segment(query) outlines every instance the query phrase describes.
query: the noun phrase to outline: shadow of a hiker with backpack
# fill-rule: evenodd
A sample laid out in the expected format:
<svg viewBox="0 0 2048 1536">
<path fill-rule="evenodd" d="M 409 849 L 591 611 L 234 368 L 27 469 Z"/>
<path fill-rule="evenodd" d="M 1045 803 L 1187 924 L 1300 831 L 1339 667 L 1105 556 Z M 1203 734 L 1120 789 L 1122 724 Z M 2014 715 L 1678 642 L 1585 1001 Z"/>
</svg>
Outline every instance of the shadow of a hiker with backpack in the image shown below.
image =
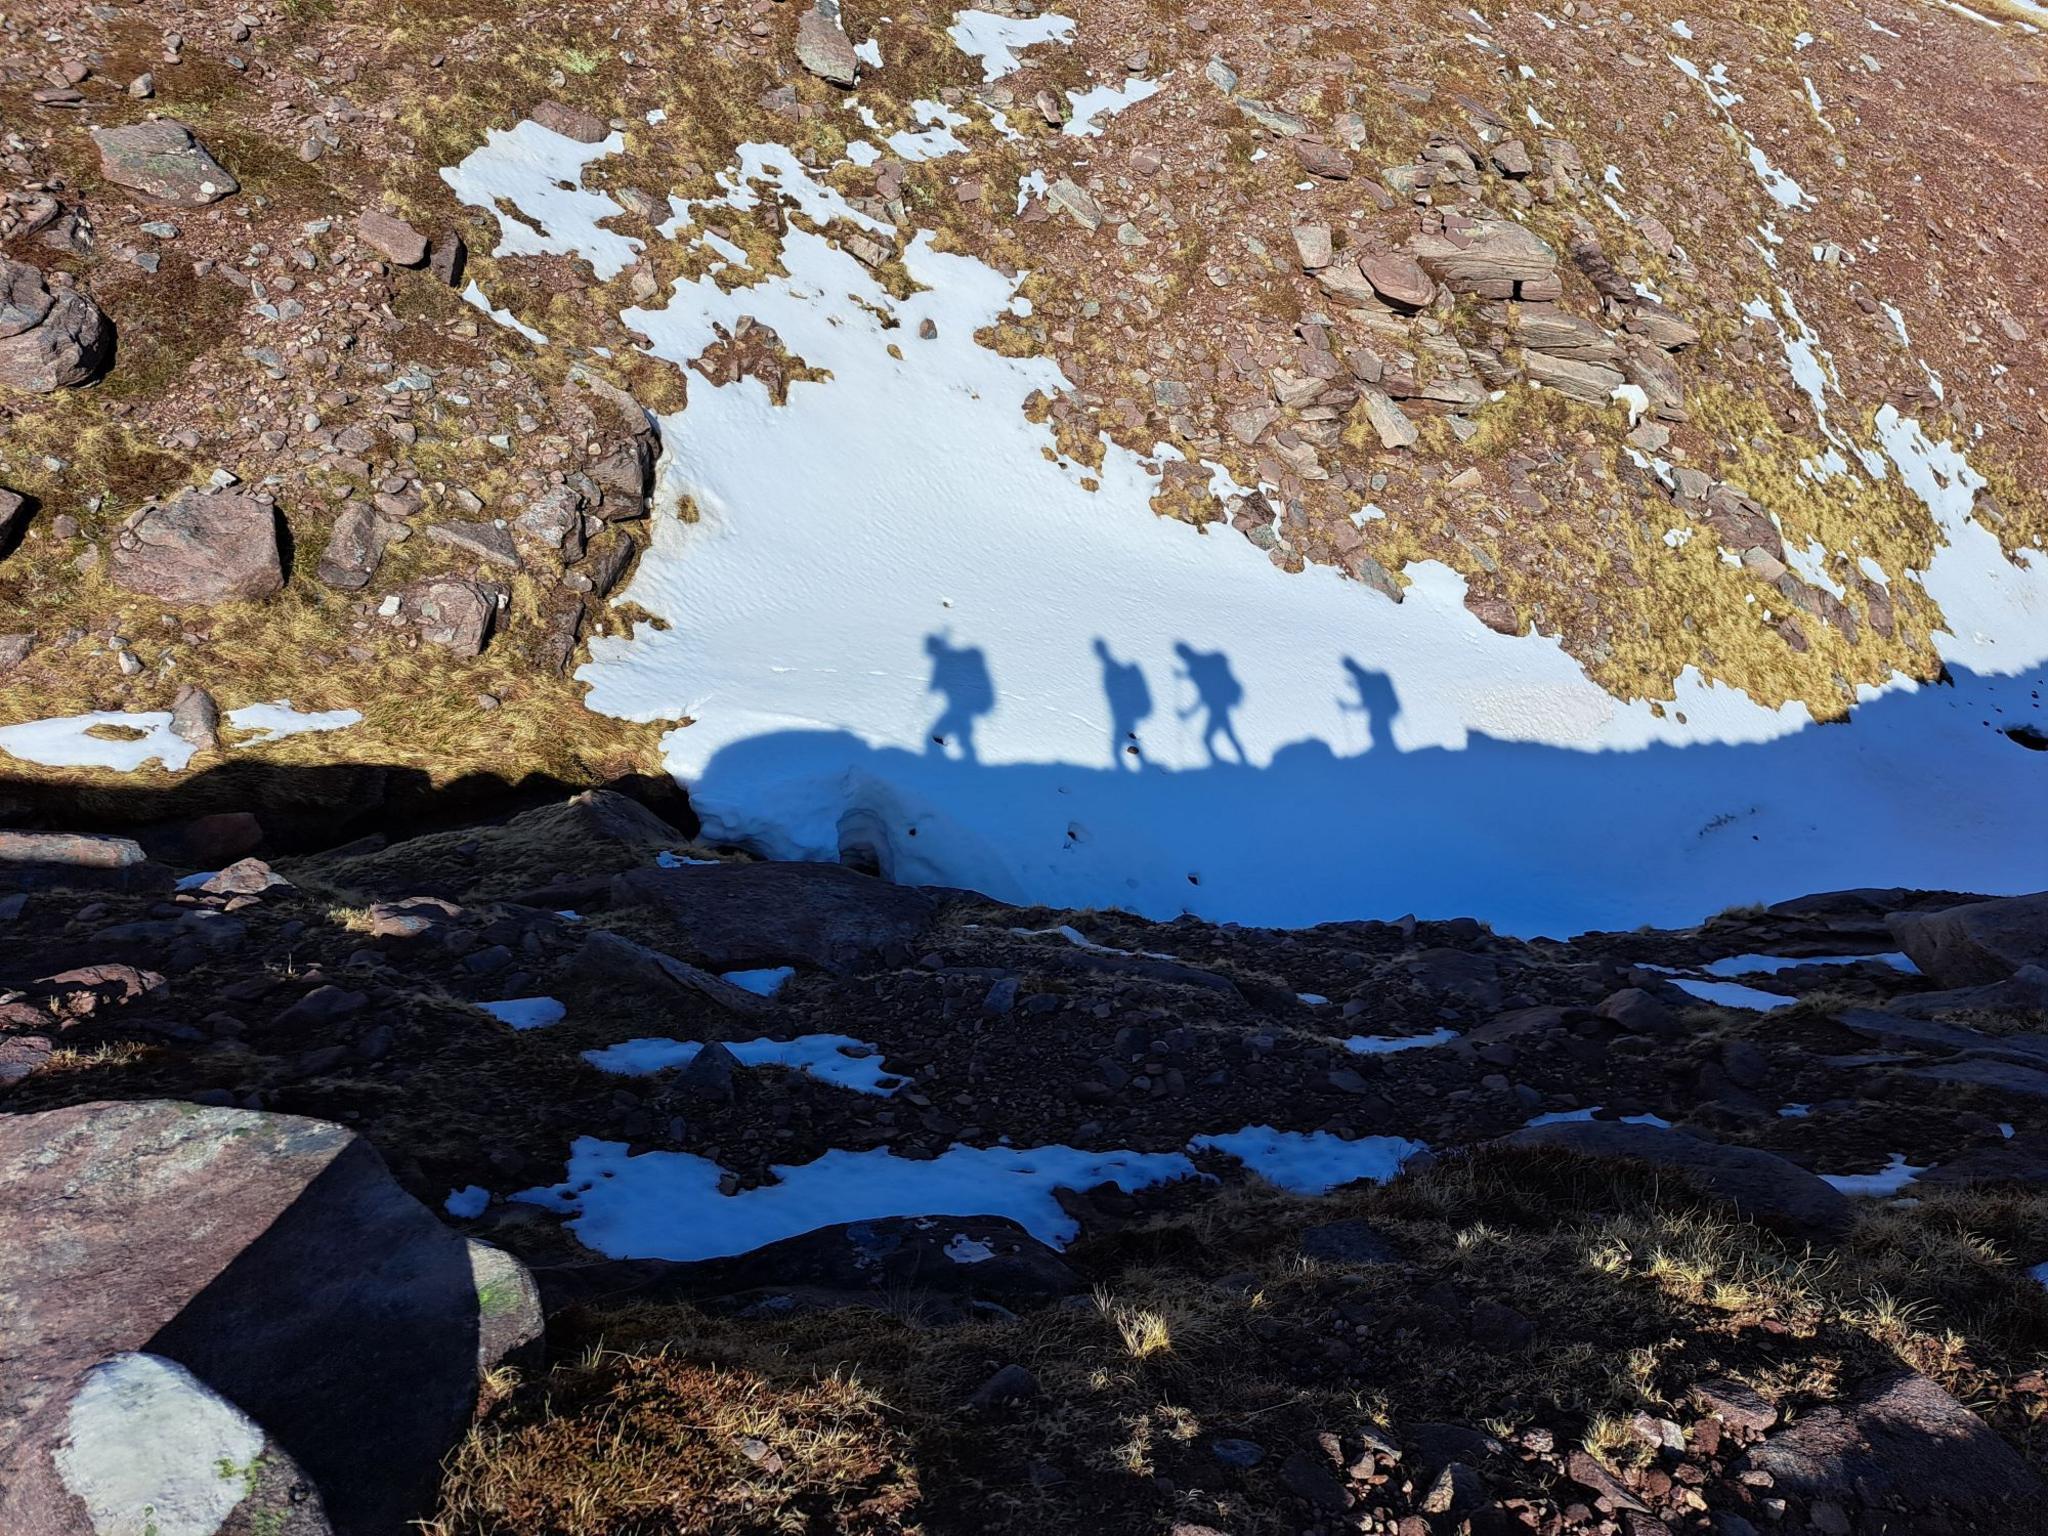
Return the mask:
<svg viewBox="0 0 2048 1536">
<path fill-rule="evenodd" d="M 1183 721 L 1202 715 L 1201 741 L 1212 762 L 1225 761 L 1217 749 L 1218 738 L 1228 743 L 1237 763 L 1248 763 L 1247 755 L 1236 733 L 1231 714 L 1243 702 L 1244 690 L 1231 668 L 1228 657 L 1223 652 L 1201 652 L 1184 641 L 1177 642 L 1174 649 L 1181 662 L 1180 676 L 1194 689 L 1195 701 L 1177 712 Z"/>
</svg>

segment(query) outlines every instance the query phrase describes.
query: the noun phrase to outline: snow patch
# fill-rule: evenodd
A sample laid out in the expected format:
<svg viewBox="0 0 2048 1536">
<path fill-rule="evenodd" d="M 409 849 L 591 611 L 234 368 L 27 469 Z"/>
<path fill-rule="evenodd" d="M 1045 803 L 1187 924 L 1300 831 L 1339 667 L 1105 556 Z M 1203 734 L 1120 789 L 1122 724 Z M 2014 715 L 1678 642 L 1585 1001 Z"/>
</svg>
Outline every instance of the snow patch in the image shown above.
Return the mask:
<svg viewBox="0 0 2048 1536">
<path fill-rule="evenodd" d="M 1051 12 L 1034 17 L 1011 17 L 978 10 L 957 11 L 946 33 L 958 49 L 982 62 L 984 82 L 992 82 L 1023 66 L 1015 50 L 1049 42 L 1071 44 L 1076 23 L 1073 18 Z"/>
<path fill-rule="evenodd" d="M 776 1182 L 731 1194 L 721 1193 L 722 1168 L 696 1154 L 654 1151 L 632 1156 L 625 1144 L 585 1137 L 575 1141 L 563 1183 L 514 1195 L 513 1199 L 574 1215 L 568 1224 L 585 1245 L 612 1258 L 652 1258 L 691 1262 L 740 1254 L 827 1226 L 905 1216 L 989 1216 L 1013 1221 L 1042 1242 L 1059 1248 L 1078 1234 L 1078 1225 L 1057 1202 L 1055 1190 L 1087 1189 L 1108 1181 L 1128 1193 L 1196 1173 L 1188 1158 L 1178 1153 L 1089 1152 L 1058 1145 L 1026 1149 L 956 1145 L 928 1161 L 902 1158 L 883 1147 L 862 1152 L 833 1150 L 808 1164 L 773 1167 Z"/>
<path fill-rule="evenodd" d="M 839 1034 L 811 1034 L 780 1042 L 769 1038 L 721 1042 L 744 1067 L 780 1066 L 859 1093 L 877 1096 L 892 1096 L 906 1079 L 885 1070 L 882 1055 L 874 1044 Z M 619 1075 L 642 1076 L 689 1065 L 704 1048 L 704 1042 L 655 1037 L 643 1037 L 583 1053 L 583 1059 L 600 1070 Z"/>
<path fill-rule="evenodd" d="M 1156 94 L 1161 88 L 1156 80 L 1133 78 L 1122 87 L 1094 86 L 1081 93 L 1067 92 L 1072 114 L 1061 130 L 1067 136 L 1093 137 L 1102 134 L 1100 119 L 1115 115 Z"/>
<path fill-rule="evenodd" d="M 1754 954 L 1745 954 L 1715 960 L 1703 968 L 1709 976 L 1730 977 L 1755 973 L 1775 973 L 1793 968 L 1811 966 L 1846 966 L 1875 961 L 1907 974 L 1919 974 L 1918 968 L 1908 956 L 1898 951 L 1878 954 L 1789 957 Z"/>
<path fill-rule="evenodd" d="M 723 980 L 746 991 L 768 998 L 776 997 L 795 973 L 794 967 L 784 966 L 733 971 L 722 974 Z"/>
<path fill-rule="evenodd" d="M 263 745 L 297 735 L 337 731 L 360 723 L 364 717 L 358 710 L 302 711 L 294 709 L 289 698 L 255 704 L 228 711 L 225 722 L 234 728 L 255 733 L 247 740 L 236 744 L 243 746 Z"/>
<path fill-rule="evenodd" d="M 1314 1196 L 1356 1181 L 1386 1182 L 1394 1177 L 1408 1159 L 1428 1149 L 1424 1143 L 1397 1137 L 1371 1136 L 1348 1140 L 1326 1131 L 1307 1133 L 1279 1131 L 1269 1126 L 1254 1126 L 1232 1133 L 1197 1137 L 1188 1144 L 1191 1151 L 1212 1150 L 1231 1156 L 1267 1182 L 1293 1193 Z"/>
<path fill-rule="evenodd" d="M 1823 1180 L 1844 1194 L 1855 1196 L 1885 1196 L 1895 1194 L 1908 1185 L 1921 1173 L 1927 1171 L 1927 1167 L 1907 1164 L 1903 1154 L 1894 1152 L 1883 1169 L 1871 1173 L 1832 1175 L 1819 1175 Z"/>
<path fill-rule="evenodd" d="M 476 1004 L 481 1010 L 514 1029 L 522 1031 L 543 1027 L 559 1022 L 566 1014 L 565 1005 L 553 997 L 536 996 Z"/>
<path fill-rule="evenodd" d="M 1386 1054 L 1441 1045 L 1457 1039 L 1459 1033 L 1445 1026 L 1425 1034 L 1412 1036 L 1352 1036 L 1344 1042 L 1345 1048 L 1352 1053 L 1365 1055 Z"/>
<path fill-rule="evenodd" d="M 1685 977 L 1672 977 L 1672 985 L 1705 1001 L 1726 1007 L 1765 1012 L 1792 1006 L 1798 999 L 1727 981 L 1703 981 Z"/>
</svg>

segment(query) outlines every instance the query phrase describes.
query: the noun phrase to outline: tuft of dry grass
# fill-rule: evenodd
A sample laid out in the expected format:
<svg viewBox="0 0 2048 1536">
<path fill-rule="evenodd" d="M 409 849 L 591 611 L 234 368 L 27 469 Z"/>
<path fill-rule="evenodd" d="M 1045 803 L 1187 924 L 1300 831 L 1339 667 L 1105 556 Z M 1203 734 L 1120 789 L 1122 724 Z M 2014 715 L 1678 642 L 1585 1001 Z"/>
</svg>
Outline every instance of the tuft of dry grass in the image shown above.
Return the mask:
<svg viewBox="0 0 2048 1536">
<path fill-rule="evenodd" d="M 851 1372 L 835 1371 L 777 1385 L 750 1371 L 699 1364 L 663 1349 L 639 1355 L 598 1349 L 554 1370 L 479 1426 L 451 1457 L 439 1516 L 424 1527 L 429 1536 L 484 1536 L 541 1531 L 569 1536 L 707 1536 L 730 1532 L 831 1531 L 853 1536 L 881 1536 L 907 1530 L 903 1516 L 916 1504 L 918 1485 L 903 1438 L 876 1397 Z"/>
</svg>

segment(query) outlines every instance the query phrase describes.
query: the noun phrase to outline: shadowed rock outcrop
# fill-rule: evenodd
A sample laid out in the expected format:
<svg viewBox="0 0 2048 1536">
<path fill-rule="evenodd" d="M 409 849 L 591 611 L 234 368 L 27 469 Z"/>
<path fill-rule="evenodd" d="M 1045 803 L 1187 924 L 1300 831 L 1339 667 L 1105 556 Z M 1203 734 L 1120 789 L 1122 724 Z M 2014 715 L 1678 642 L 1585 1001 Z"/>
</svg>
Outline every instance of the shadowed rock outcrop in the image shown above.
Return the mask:
<svg viewBox="0 0 2048 1536">
<path fill-rule="evenodd" d="M 0 1341 L 0 1465 L 25 1469 L 0 1486 L 0 1528 L 15 1533 L 95 1529 L 77 1518 L 92 1503 L 64 1458 L 77 1443 L 78 1403 L 95 1401 L 94 1371 L 109 1361 L 161 1356 L 194 1380 L 151 1367 L 115 1366 L 145 1385 L 170 1423 L 253 1445 L 272 1440 L 305 1472 L 340 1536 L 394 1536 L 427 1507 L 442 1456 L 470 1423 L 480 1371 L 539 1336 L 538 1300 L 525 1270 L 502 1252 L 456 1234 L 397 1186 L 372 1148 L 343 1128 L 325 1122 L 163 1101 L 86 1105 L 0 1120 Z M 140 1463 L 109 1452 L 92 1485 L 143 1475 Z M 59 1486 L 81 1501 L 63 1523 L 44 1519 Z M 257 1427 L 229 1423 L 214 1400 L 224 1400 Z"/>
</svg>

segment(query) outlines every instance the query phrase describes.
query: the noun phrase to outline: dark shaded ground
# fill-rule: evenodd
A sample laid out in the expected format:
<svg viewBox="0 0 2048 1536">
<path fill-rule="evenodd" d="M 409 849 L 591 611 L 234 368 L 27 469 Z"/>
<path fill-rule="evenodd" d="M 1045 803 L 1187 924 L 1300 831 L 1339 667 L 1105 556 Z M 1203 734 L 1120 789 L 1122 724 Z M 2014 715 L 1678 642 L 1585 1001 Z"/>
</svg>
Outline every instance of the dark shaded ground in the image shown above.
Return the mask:
<svg viewBox="0 0 2048 1536">
<path fill-rule="evenodd" d="M 1689 1400 L 1701 1378 L 1736 1375 L 1792 1419 L 1906 1363 L 1982 1410 L 2005 1445 L 2041 1464 L 2048 1293 L 2025 1272 L 2048 1257 L 2037 1102 L 2020 1091 L 1913 1077 L 1956 1051 L 1871 1037 L 1844 1024 L 1932 988 L 1880 961 L 1752 976 L 1801 999 L 1771 1014 L 1708 1006 L 1673 989 L 1667 971 L 1735 953 L 1842 955 L 1891 949 L 1884 911 L 1953 899 L 1886 892 L 1724 915 L 1698 929 L 1520 943 L 1470 921 L 1339 924 L 1291 933 L 1003 907 L 966 892 L 906 893 L 830 867 L 769 868 L 699 845 L 628 798 L 600 794 L 400 841 L 278 859 L 279 886 L 243 869 L 237 891 L 31 889 L 0 927 L 0 1059 L 17 1063 L 0 1112 L 160 1094 L 331 1118 L 362 1132 L 430 1206 L 471 1185 L 493 1195 L 471 1228 L 544 1268 L 556 1372 L 505 1392 L 453 1465 L 445 1532 L 1168 1530 L 1177 1520 L 1226 1531 L 1528 1529 L 1708 1530 L 1707 1511 L 1826 1532 L 1837 1504 L 1858 1530 L 1963 1529 L 1845 1492 L 1800 1495 L 1774 1517 L 1769 1483 L 1743 1476 L 1738 1433 Z M 684 1275 L 599 1269 L 554 1214 L 504 1197 L 557 1182 L 580 1135 L 713 1159 L 743 1188 L 837 1147 L 929 1157 L 956 1143 L 1178 1150 L 1193 1136 L 1250 1127 L 1415 1138 L 1437 1152 L 1395 1183 L 1302 1201 L 1248 1180 L 1232 1159 L 1200 1159 L 1219 1181 L 1064 1196 L 1083 1233 L 1061 1266 L 1031 1262 L 1025 1287 L 939 1291 L 914 1268 L 876 1291 L 807 1261 Z M 1831 1174 L 1936 1166 L 1904 1203 L 1865 1202 L 1848 1231 L 1826 1235 L 1751 1226 L 1682 1176 L 1483 1145 L 1532 1119 L 1597 1107 L 1601 1118 L 1646 1115 Z M 775 1068 L 737 1071 L 726 1089 L 688 1074 L 616 1077 L 581 1054 L 640 1036 L 722 1041 L 828 1032 L 870 1041 L 905 1087 L 877 1098 Z M 797 973 L 773 1001 L 733 995 L 691 967 L 791 964 Z M 543 994 L 565 1005 L 560 1023 L 514 1031 L 474 1005 Z M 1977 1530 L 2028 1530 L 2023 1514 L 1949 1489 Z M 1032 1396 L 966 1407 L 1004 1366 L 1028 1372 Z M 1949 1019 L 2002 1040 L 2042 1024 L 2017 1013 Z M 1456 1033 L 1428 1048 L 1358 1053 L 1347 1039 Z M 1589 1450 L 1645 1509 L 1587 1488 Z"/>
</svg>

